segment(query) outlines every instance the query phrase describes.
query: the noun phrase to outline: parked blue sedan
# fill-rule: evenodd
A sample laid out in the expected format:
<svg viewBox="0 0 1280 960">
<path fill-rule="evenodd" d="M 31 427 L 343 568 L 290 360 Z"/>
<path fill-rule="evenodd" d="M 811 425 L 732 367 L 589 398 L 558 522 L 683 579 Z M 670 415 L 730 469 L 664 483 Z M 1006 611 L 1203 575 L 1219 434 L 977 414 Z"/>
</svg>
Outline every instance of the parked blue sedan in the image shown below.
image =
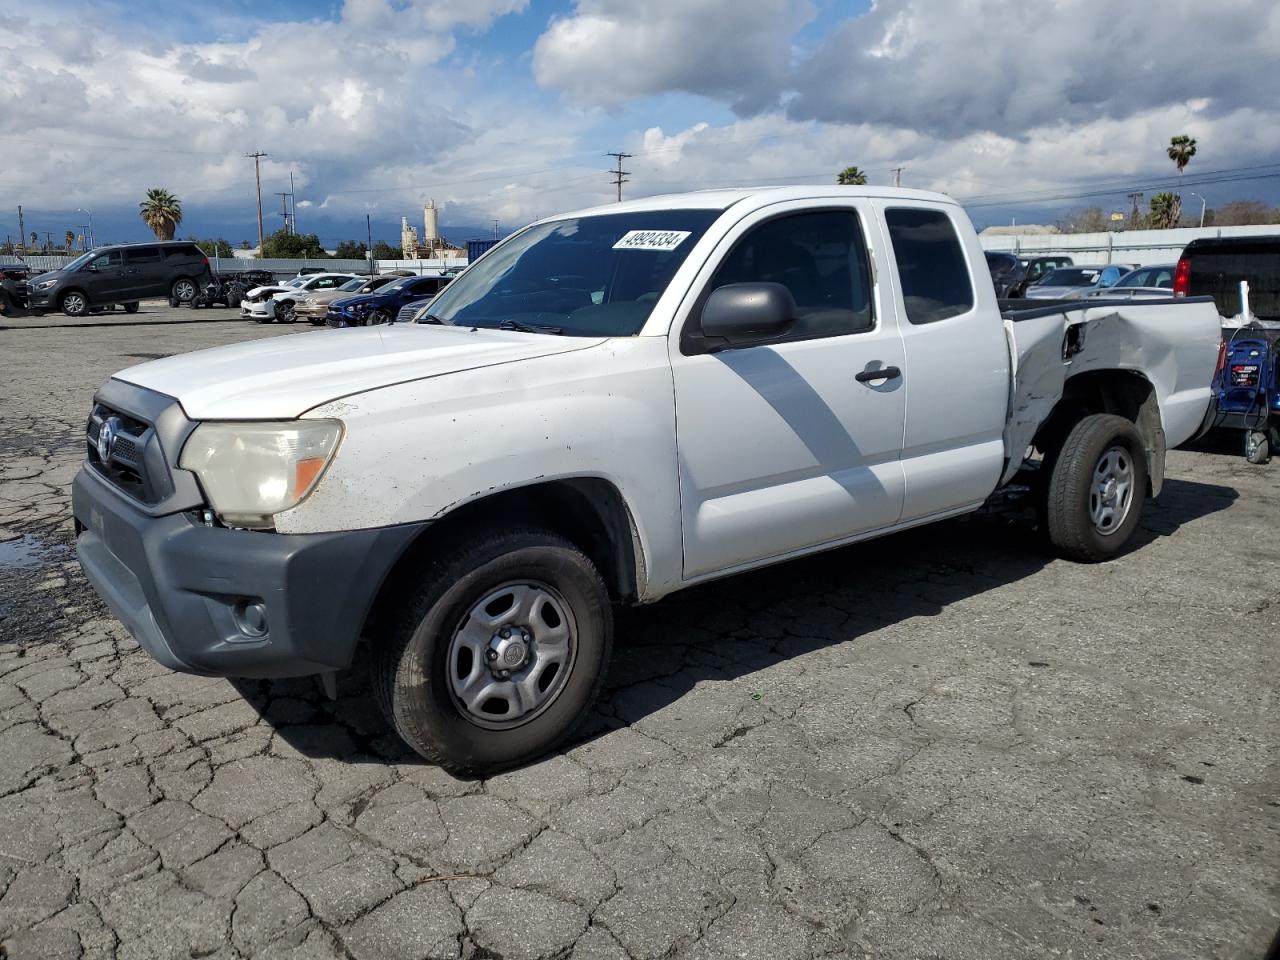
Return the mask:
<svg viewBox="0 0 1280 960">
<path fill-rule="evenodd" d="M 410 302 L 432 297 L 449 282 L 450 278 L 435 276 L 409 276 L 394 281 L 371 292 L 337 299 L 330 303 L 327 311 L 326 322 L 330 327 L 342 327 L 383 324 L 395 318 L 401 307 Z"/>
</svg>

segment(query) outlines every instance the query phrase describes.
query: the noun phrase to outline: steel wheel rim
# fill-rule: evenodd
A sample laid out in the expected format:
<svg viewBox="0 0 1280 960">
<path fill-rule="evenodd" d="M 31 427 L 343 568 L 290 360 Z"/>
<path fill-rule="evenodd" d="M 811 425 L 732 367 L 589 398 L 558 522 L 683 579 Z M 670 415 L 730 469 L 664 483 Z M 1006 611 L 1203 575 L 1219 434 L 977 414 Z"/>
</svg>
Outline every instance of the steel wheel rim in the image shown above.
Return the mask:
<svg viewBox="0 0 1280 960">
<path fill-rule="evenodd" d="M 193 284 L 187 281 L 181 281 L 176 286 L 176 295 L 179 300 L 185 301 L 194 299 L 195 293 L 195 289 Z"/>
<path fill-rule="evenodd" d="M 1090 516 L 1096 531 L 1103 536 L 1112 535 L 1122 526 L 1132 507 L 1134 480 L 1133 456 L 1126 447 L 1115 445 L 1105 450 L 1096 463 L 1090 482 L 1089 503 Z"/>
<path fill-rule="evenodd" d="M 577 631 L 572 609 L 559 592 L 543 581 L 511 581 L 485 593 L 468 611 L 455 630 L 447 654 L 446 668 L 449 691 L 463 718 L 485 729 L 510 729 L 529 722 L 547 710 L 564 690 L 576 659 Z"/>
<path fill-rule="evenodd" d="M 78 315 L 84 312 L 86 304 L 84 299 L 80 294 L 73 293 L 68 295 L 64 298 L 63 305 L 64 311 L 73 315 Z"/>
</svg>

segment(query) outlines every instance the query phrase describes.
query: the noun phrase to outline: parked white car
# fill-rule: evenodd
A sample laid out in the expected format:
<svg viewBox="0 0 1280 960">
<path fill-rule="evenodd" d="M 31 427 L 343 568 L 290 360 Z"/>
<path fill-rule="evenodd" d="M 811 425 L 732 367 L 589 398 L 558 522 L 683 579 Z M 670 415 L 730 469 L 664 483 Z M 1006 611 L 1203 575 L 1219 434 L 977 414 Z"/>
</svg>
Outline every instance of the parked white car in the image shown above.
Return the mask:
<svg viewBox="0 0 1280 960">
<path fill-rule="evenodd" d="M 1126 274 L 1113 285 L 1107 288 L 1090 290 L 1085 296 L 1091 299 L 1162 299 L 1174 297 L 1173 283 L 1177 264 L 1162 264 L 1138 267 Z"/>
<path fill-rule="evenodd" d="M 241 318 L 264 322 L 278 321 L 292 324 L 296 319 L 294 309 L 299 299 L 307 293 L 332 290 L 356 278 L 352 273 L 318 273 L 296 277 L 279 285 L 259 287 L 249 291 L 241 306 Z"/>
<path fill-rule="evenodd" d="M 564 740 L 597 698 L 611 653 L 613 603 L 649 602 L 697 583 L 972 511 L 1029 468 L 1048 540 L 1062 557 L 1097 562 L 1124 550 L 1148 496 L 1160 494 L 1166 446 L 1184 442 L 1205 424 L 1221 333 L 1214 305 L 1200 300 L 1000 313 L 977 236 L 961 207 L 939 194 L 865 186 L 712 191 L 626 202 L 542 220 L 501 241 L 440 293 L 417 322 L 244 343 L 148 363 L 119 372 L 97 392 L 88 427 L 88 457 L 73 485 L 78 557 L 90 581 L 147 651 L 167 667 L 214 676 L 332 675 L 367 657 L 380 707 L 403 738 L 423 755 L 457 772 L 495 771 L 543 754 Z"/>
</svg>

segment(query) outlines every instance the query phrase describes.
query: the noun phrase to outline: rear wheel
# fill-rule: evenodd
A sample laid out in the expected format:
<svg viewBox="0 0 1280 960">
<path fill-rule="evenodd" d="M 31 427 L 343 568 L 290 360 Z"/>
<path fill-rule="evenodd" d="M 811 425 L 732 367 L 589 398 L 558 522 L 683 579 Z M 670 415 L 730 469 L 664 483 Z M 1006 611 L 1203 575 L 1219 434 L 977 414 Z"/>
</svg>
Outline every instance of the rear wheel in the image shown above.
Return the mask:
<svg viewBox="0 0 1280 960">
<path fill-rule="evenodd" d="M 533 759 L 559 746 L 585 716 L 599 693 L 611 651 L 612 617 L 607 591 L 595 567 L 572 543 L 549 531 L 530 529 L 486 533 L 431 562 L 414 581 L 423 584 L 377 645 L 373 669 L 374 692 L 383 711 L 402 738 L 421 755 L 459 774 L 485 774 Z"/>
<path fill-rule="evenodd" d="M 1050 452 L 1044 467 L 1048 472 L 1043 491 L 1042 516 L 1049 541 L 1059 556 L 1083 562 L 1096 562 L 1114 557 L 1123 549 L 1138 524 L 1146 496 L 1148 477 L 1145 450 L 1140 436 L 1131 421 L 1115 415 L 1089 415 L 1078 421 L 1066 434 L 1058 450 Z"/>
<path fill-rule="evenodd" d="M 1247 461 L 1253 464 L 1264 464 L 1270 461 L 1271 453 L 1270 437 L 1264 431 L 1255 430 L 1247 432 L 1245 442 L 1245 453 Z"/>
<path fill-rule="evenodd" d="M 65 315 L 73 317 L 82 316 L 89 312 L 90 308 L 87 298 L 81 291 L 71 290 L 63 294 L 60 300 L 60 308 Z"/>
<path fill-rule="evenodd" d="M 128 302 L 123 305 L 125 312 L 131 314 L 136 314 L 139 310 L 139 302 Z"/>
<path fill-rule="evenodd" d="M 197 294 L 196 284 L 188 278 L 178 278 L 171 287 L 170 296 L 170 306 L 178 306 L 192 303 Z"/>
</svg>

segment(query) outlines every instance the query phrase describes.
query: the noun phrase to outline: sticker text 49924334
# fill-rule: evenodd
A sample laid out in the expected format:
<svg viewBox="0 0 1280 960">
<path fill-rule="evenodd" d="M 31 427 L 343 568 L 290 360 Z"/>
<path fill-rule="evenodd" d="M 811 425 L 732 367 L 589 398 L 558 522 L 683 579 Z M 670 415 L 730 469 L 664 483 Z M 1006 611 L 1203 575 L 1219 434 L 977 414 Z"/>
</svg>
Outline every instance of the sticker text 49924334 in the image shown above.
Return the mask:
<svg viewBox="0 0 1280 960">
<path fill-rule="evenodd" d="M 612 247 L 616 250 L 637 250 L 668 251 L 674 250 L 690 235 L 690 231 L 646 230 L 632 230 L 623 235 Z"/>
</svg>

